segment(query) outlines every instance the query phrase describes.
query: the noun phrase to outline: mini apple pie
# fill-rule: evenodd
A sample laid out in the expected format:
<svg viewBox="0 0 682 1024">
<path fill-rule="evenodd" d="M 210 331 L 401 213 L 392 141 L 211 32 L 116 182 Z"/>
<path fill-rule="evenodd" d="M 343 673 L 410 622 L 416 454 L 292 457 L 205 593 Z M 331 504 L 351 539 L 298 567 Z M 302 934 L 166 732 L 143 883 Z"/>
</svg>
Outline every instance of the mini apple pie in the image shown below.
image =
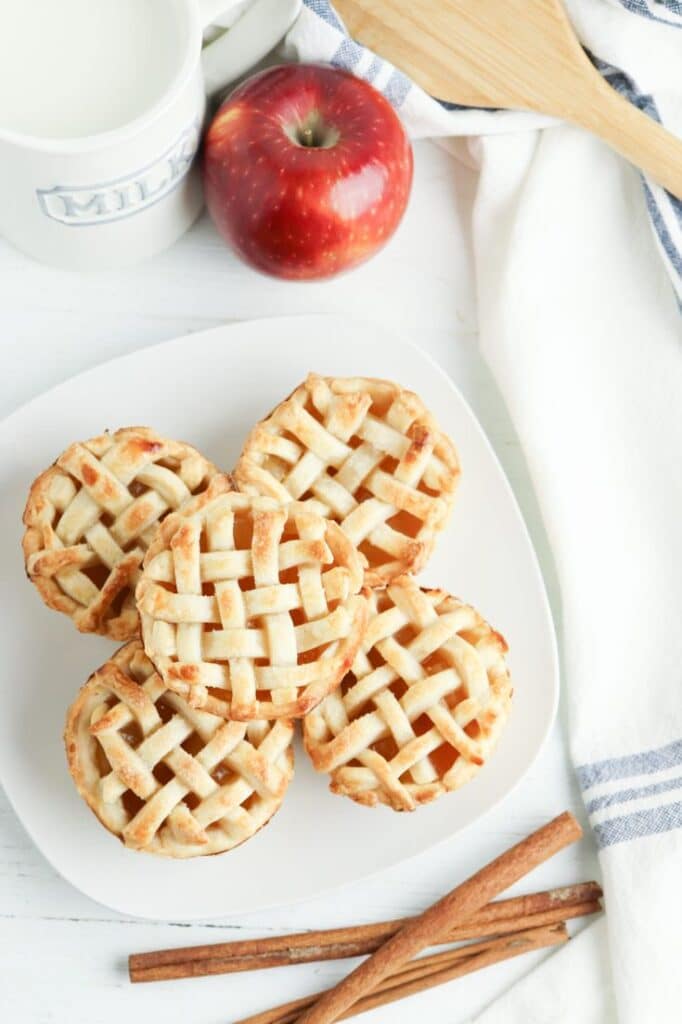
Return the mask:
<svg viewBox="0 0 682 1024">
<path fill-rule="evenodd" d="M 293 774 L 293 723 L 282 719 L 275 722 L 233 723 L 189 706 L 180 696 L 168 690 L 145 656 L 140 641 L 133 641 L 117 651 L 84 685 L 67 715 L 65 742 L 69 768 L 80 794 L 103 824 L 128 847 L 174 858 L 181 858 L 222 853 L 251 838 L 277 812 Z"/>
<path fill-rule="evenodd" d="M 239 491 L 268 495 L 280 501 L 310 501 L 319 513 L 336 521 L 367 561 L 366 583 L 370 586 L 382 585 L 403 572 L 418 572 L 424 565 L 450 513 L 459 474 L 459 463 L 453 444 L 440 429 L 417 396 L 391 382 L 364 378 L 324 378 L 313 374 L 251 431 L 234 474 Z"/>
<path fill-rule="evenodd" d="M 190 445 L 166 439 L 146 427 L 121 429 L 71 446 L 32 485 L 24 513 L 25 532 L 23 546 L 27 572 L 48 606 L 70 616 L 80 631 L 98 633 L 119 640 L 131 639 L 140 629 L 134 598 L 134 590 L 144 553 L 159 522 L 168 513 L 205 488 L 218 470 Z"/>
<path fill-rule="evenodd" d="M 187 699 L 190 704 L 236 720 L 302 716 L 319 703 L 339 682 L 354 660 L 366 619 L 367 600 L 360 592 L 363 573 L 358 553 L 336 524 L 322 519 L 308 506 L 293 502 L 283 506 L 269 498 L 248 496 L 231 492 L 228 478 L 215 477 L 206 492 L 163 522 L 147 553 L 137 593 L 145 650 L 169 687 Z"/>
<path fill-rule="evenodd" d="M 372 591 L 370 616 L 362 646 L 350 671 L 338 689 L 304 720 L 304 743 L 316 769 L 331 774 L 331 790 L 366 805 L 386 804 L 397 810 L 410 810 L 464 784 L 477 773 L 493 749 L 510 713 L 512 688 L 505 661 L 506 643 L 473 608 L 440 590 L 421 590 L 409 576 L 402 576 L 382 590 Z"/>
</svg>

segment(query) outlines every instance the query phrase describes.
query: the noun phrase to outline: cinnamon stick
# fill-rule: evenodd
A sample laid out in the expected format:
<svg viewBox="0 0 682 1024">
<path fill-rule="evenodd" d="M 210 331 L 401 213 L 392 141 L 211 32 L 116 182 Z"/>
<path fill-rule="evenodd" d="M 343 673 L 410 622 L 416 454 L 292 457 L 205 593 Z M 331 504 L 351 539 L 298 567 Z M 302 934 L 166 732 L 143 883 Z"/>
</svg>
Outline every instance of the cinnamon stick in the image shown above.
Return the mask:
<svg viewBox="0 0 682 1024">
<path fill-rule="evenodd" d="M 373 924 L 264 938 L 148 952 L 129 956 L 129 979 L 135 983 L 214 975 L 303 963 L 369 955 L 413 918 L 403 918 Z M 598 911 L 601 887 L 593 881 L 493 902 L 475 913 L 463 924 L 451 930 L 439 940 L 441 944 L 492 935 L 500 935 L 566 920 Z"/>
<path fill-rule="evenodd" d="M 485 941 L 410 962 L 382 981 L 376 990 L 362 998 L 343 1013 L 338 1019 L 344 1019 L 417 993 L 518 955 L 565 942 L 569 938 L 564 924 L 528 930 L 517 934 Z M 324 992 L 309 995 L 243 1019 L 235 1024 L 295 1024 L 302 1012 L 315 1005 Z"/>
<path fill-rule="evenodd" d="M 480 908 L 531 870 L 582 835 L 580 825 L 570 813 L 565 812 L 498 857 L 448 894 L 419 916 L 408 922 L 334 988 L 325 992 L 317 1002 L 297 1018 L 299 1024 L 330 1024 L 341 1017 L 348 1008 L 372 991 L 390 974 L 457 925 L 463 922 Z"/>
</svg>

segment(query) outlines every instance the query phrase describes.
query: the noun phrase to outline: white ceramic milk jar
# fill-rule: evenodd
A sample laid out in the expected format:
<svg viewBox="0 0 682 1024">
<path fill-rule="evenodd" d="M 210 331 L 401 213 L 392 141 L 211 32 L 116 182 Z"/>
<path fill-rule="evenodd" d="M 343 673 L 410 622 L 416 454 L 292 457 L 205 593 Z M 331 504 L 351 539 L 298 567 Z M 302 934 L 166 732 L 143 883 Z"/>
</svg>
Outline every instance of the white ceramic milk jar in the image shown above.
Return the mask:
<svg viewBox="0 0 682 1024">
<path fill-rule="evenodd" d="M 196 164 L 208 93 L 217 92 L 263 57 L 280 39 L 298 14 L 301 0 L 253 0 L 252 4 L 223 0 L 0 0 L 0 234 L 32 257 L 63 268 L 92 269 L 122 266 L 142 260 L 170 245 L 191 225 L 202 207 L 202 196 Z M 238 19 L 230 29 L 201 51 L 203 30 L 217 18 L 230 25 L 230 7 Z"/>
</svg>

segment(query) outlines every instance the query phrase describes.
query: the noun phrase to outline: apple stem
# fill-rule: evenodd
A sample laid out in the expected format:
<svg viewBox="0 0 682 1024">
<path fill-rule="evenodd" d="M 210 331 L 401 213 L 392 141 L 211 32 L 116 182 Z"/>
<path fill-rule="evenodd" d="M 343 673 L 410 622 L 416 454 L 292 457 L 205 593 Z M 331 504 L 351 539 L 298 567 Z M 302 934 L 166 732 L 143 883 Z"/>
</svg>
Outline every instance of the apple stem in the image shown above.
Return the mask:
<svg viewBox="0 0 682 1024">
<path fill-rule="evenodd" d="M 302 128 L 300 134 L 300 141 L 303 146 L 313 146 L 315 143 L 315 139 L 313 129 L 308 125 L 303 127 Z"/>
<path fill-rule="evenodd" d="M 305 119 L 291 125 L 282 124 L 285 133 L 296 145 L 310 149 L 325 149 L 333 147 L 337 143 L 340 136 L 338 130 L 326 124 L 318 113 L 314 112 L 308 115 Z"/>
</svg>

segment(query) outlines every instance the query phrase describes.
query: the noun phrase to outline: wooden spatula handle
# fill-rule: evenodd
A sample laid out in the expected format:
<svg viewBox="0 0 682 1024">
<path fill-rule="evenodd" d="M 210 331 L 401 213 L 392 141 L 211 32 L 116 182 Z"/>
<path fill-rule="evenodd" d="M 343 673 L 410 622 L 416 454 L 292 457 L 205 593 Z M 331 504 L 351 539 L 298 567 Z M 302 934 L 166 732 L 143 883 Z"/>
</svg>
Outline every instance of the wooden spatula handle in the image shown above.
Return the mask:
<svg viewBox="0 0 682 1024">
<path fill-rule="evenodd" d="M 562 116 L 595 134 L 678 198 L 682 198 L 682 139 L 678 139 L 653 119 L 633 105 L 596 74 L 589 96 L 581 102 L 562 112 Z"/>
</svg>

